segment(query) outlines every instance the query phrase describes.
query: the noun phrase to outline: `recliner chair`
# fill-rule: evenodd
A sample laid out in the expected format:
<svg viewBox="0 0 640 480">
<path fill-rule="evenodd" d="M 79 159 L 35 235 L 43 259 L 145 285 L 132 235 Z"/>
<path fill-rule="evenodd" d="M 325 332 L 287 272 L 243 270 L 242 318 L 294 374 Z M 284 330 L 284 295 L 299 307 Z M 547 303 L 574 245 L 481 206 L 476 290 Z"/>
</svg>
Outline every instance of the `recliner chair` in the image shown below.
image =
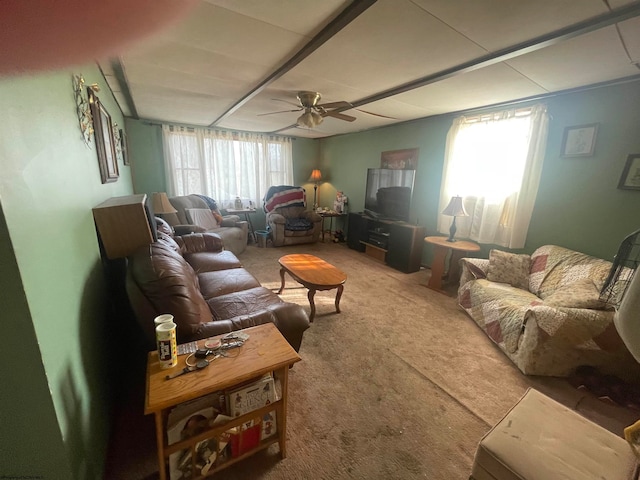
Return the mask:
<svg viewBox="0 0 640 480">
<path fill-rule="evenodd" d="M 307 243 L 314 243 L 318 241 L 322 230 L 322 219 L 316 212 L 306 210 L 306 193 L 304 188 L 292 186 L 274 186 L 269 188 L 264 199 L 264 209 L 266 213 L 266 222 L 271 234 L 272 243 L 274 247 Z"/>
</svg>

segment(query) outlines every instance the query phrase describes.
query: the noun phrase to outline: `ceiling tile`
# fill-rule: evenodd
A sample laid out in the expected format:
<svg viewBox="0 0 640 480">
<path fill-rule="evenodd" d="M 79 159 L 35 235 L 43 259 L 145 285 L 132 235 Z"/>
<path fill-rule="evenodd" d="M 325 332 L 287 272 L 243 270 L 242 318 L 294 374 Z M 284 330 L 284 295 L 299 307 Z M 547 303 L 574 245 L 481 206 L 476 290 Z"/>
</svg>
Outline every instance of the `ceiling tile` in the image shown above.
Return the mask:
<svg viewBox="0 0 640 480">
<path fill-rule="evenodd" d="M 549 91 L 554 91 L 571 88 L 633 75 L 640 72 L 631 64 L 622 47 L 615 27 L 611 26 L 508 61 L 507 63 L 527 77 Z M 636 29 L 640 28 L 640 20 L 636 18 L 625 22 L 627 29 L 633 24 Z"/>
<path fill-rule="evenodd" d="M 397 101 L 428 109 L 434 114 L 438 114 L 495 104 L 515 99 L 519 99 L 541 94 L 548 93 L 539 86 L 505 64 L 498 64 L 449 78 L 393 97 Z"/>
<path fill-rule="evenodd" d="M 347 0 L 245 0 L 239 2 L 235 0 L 204 0 L 209 3 L 262 22 L 309 37 L 314 36 L 341 11 L 352 2 Z"/>
<path fill-rule="evenodd" d="M 445 24 L 489 51 L 495 51 L 551 32 L 594 16 L 606 13 L 607 9 L 602 0 L 546 0 L 524 1 L 502 0 L 414 0 L 416 4 L 425 9 Z"/>
</svg>

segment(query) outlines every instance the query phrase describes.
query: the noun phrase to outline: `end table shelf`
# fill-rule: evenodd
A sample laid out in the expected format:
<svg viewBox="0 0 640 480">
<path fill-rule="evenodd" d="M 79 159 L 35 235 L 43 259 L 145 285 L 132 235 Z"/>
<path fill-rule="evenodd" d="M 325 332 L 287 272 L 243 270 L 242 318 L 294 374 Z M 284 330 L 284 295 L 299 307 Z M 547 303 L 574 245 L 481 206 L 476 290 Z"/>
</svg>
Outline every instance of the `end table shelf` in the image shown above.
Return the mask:
<svg viewBox="0 0 640 480">
<path fill-rule="evenodd" d="M 192 478 L 205 478 L 266 448 L 275 443 L 279 444 L 281 458 L 286 458 L 286 414 L 289 367 L 301 359 L 272 323 L 242 330 L 249 334 L 249 338 L 236 354 L 214 360 L 206 368 L 167 380 L 166 375 L 184 369 L 186 356 L 179 356 L 178 365 L 170 369 L 161 369 L 156 351 L 148 354 L 145 406 L 145 414 L 155 414 L 156 434 L 160 479 L 168 479 L 167 470 L 170 455 L 180 451 L 191 449 Z M 270 372 L 280 382 L 281 390 L 280 398 L 266 405 L 236 417 L 224 423 L 207 427 L 205 431 L 168 445 L 167 426 L 170 411 L 178 405 L 217 392 L 223 392 L 262 376 Z M 234 427 L 239 427 L 252 419 L 266 415 L 275 410 L 275 434 L 259 441 L 247 451 L 242 451 L 240 442 L 238 454 L 227 458 L 221 463 L 219 455 L 205 475 L 196 469 L 196 446 L 203 441 L 212 440 L 217 442 Z M 242 434 L 237 439 L 242 443 Z M 204 340 L 198 343 L 201 348 Z"/>
</svg>

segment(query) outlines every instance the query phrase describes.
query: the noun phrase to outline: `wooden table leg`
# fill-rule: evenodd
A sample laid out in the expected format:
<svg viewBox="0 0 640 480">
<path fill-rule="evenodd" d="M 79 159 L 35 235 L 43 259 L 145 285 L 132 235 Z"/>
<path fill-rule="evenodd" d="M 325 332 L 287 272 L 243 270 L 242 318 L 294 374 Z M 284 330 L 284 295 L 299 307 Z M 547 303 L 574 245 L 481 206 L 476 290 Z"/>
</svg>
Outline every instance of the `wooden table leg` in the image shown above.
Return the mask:
<svg viewBox="0 0 640 480">
<path fill-rule="evenodd" d="M 285 285 L 285 269 L 283 268 L 280 269 L 281 282 L 281 286 L 277 294 L 281 294 L 283 292 Z"/>
<path fill-rule="evenodd" d="M 155 415 L 156 437 L 157 446 L 157 450 L 159 465 L 159 476 L 160 480 L 166 480 L 166 468 L 164 454 L 164 439 L 163 414 L 162 412 L 156 412 Z"/>
<path fill-rule="evenodd" d="M 448 248 L 442 247 L 438 245 L 434 245 L 434 257 L 431 266 L 431 276 L 429 280 L 428 287 L 432 289 L 440 291 L 442 288 L 442 278 L 444 273 L 445 267 L 445 262 L 448 251 Z"/>
<path fill-rule="evenodd" d="M 315 315 L 315 309 L 314 298 L 316 291 L 315 289 L 311 288 L 309 288 L 308 297 L 310 305 L 311 310 L 310 315 L 310 319 L 309 317 L 310 322 L 313 322 Z"/>
<path fill-rule="evenodd" d="M 339 303 L 344 289 L 344 285 L 340 285 L 337 287 L 337 291 L 335 301 L 336 312 L 339 313 L 340 313 Z"/>
</svg>

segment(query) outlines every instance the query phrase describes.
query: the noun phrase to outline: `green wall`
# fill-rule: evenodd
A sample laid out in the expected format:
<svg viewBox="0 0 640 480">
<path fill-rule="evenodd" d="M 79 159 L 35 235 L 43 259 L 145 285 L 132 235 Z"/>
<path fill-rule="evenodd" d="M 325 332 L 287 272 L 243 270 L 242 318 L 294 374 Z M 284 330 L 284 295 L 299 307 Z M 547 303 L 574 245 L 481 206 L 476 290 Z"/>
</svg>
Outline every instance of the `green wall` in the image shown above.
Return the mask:
<svg viewBox="0 0 640 480">
<path fill-rule="evenodd" d="M 628 154 L 640 153 L 640 81 L 623 84 L 558 95 L 545 99 L 550 117 L 548 140 L 541 183 L 524 251 L 529 253 L 542 245 L 552 243 L 611 260 L 623 238 L 640 227 L 640 192 L 616 189 Z M 412 205 L 411 222 L 426 226 L 427 234 L 437 234 L 437 212 L 446 138 L 454 116 L 442 115 L 365 132 L 329 138 L 322 140 L 320 163 L 330 170 L 331 182 L 323 185 L 323 199 L 331 199 L 336 190 L 342 190 L 349 198 L 349 211 L 363 211 L 367 167 L 380 167 L 380 152 L 405 148 L 420 148 L 419 163 Z M 595 153 L 592 157 L 562 158 L 560 152 L 565 127 L 599 122 Z M 426 248 L 423 254 L 426 263 L 430 263 L 430 250 Z M 486 256 L 489 246 L 485 246 L 481 255 Z"/>
<path fill-rule="evenodd" d="M 550 117 L 547 147 L 541 183 L 525 247 L 521 251 L 530 253 L 541 245 L 553 243 L 611 260 L 624 236 L 639 228 L 640 192 L 617 189 L 617 184 L 628 154 L 640 153 L 640 81 L 636 81 L 551 96 L 545 99 Z M 455 115 L 441 115 L 368 131 L 316 140 L 297 138 L 293 144 L 295 182 L 307 188 L 309 205 L 313 203 L 313 185 L 307 182 L 311 168 L 320 168 L 325 179 L 318 189 L 320 206 L 332 207 L 337 190 L 343 191 L 349 197 L 349 211 L 362 211 L 367 168 L 380 166 L 380 152 L 408 148 L 419 148 L 419 163 L 414 191 L 410 222 L 425 226 L 428 234 L 437 234 L 437 214 L 446 136 Z M 133 160 L 136 191 L 148 193 L 165 188 L 160 127 L 143 122 L 128 121 Z M 565 127 L 591 123 L 600 124 L 593 157 L 564 158 L 559 156 Z M 427 247 L 423 253 L 424 263 L 429 265 L 431 252 Z M 265 217 L 257 215 L 256 228 L 263 228 Z M 491 246 L 486 244 L 480 254 L 486 257 Z"/>
<path fill-rule="evenodd" d="M 133 193 L 130 170 L 121 163 L 118 182 L 102 185 L 94 146 L 84 144 L 79 128 L 72 86 L 72 71 L 33 76 L 0 79 L 0 158 L 3 174 L 0 180 L 0 197 L 6 228 L 2 235 L 3 298 L 13 291 L 17 294 L 3 300 L 3 316 L 12 317 L 5 321 L 3 342 L 12 345 L 2 365 L 3 393 L 1 397 L 3 475 L 40 475 L 44 478 L 101 478 L 110 424 L 111 390 L 109 364 L 109 330 L 118 324 L 107 313 L 109 306 L 91 208 L 108 198 Z M 98 68 L 92 64 L 73 70 L 84 74 L 87 84 L 97 82 L 102 88 L 99 96 L 116 123 L 123 127 L 123 117 Z M 46 454 L 37 453 L 46 444 Z"/>
</svg>

